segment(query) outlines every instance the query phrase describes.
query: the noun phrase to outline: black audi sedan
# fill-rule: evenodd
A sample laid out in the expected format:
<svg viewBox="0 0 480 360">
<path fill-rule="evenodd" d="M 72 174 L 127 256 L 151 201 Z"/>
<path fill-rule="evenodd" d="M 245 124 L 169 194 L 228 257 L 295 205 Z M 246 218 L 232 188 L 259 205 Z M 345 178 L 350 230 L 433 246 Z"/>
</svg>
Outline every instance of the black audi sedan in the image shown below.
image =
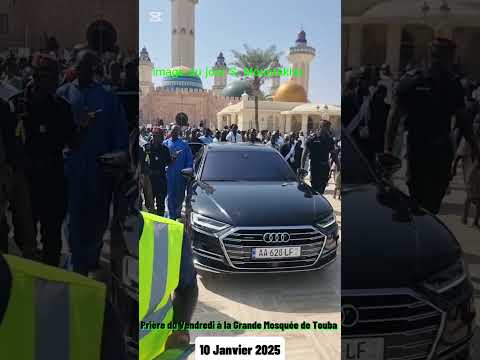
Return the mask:
<svg viewBox="0 0 480 360">
<path fill-rule="evenodd" d="M 473 299 L 473 289 L 460 246 L 452 232 L 435 216 L 420 208 L 418 204 L 394 186 L 389 180 L 393 172 L 393 166 L 369 166 L 352 140 L 345 135 L 342 141 L 342 307 L 342 360 L 470 360 L 470 346 L 475 324 L 475 313 Z"/>
<path fill-rule="evenodd" d="M 204 271 L 218 273 L 260 273 L 306 271 L 317 270 L 336 260 L 338 231 L 334 212 L 331 206 L 323 196 L 315 192 L 295 174 L 278 151 L 267 146 L 250 144 L 244 144 L 212 144 L 204 146 L 197 154 L 194 169 L 183 169 L 182 174 L 190 179 L 185 206 L 185 221 L 188 233 L 191 240 L 196 268 Z"/>
</svg>

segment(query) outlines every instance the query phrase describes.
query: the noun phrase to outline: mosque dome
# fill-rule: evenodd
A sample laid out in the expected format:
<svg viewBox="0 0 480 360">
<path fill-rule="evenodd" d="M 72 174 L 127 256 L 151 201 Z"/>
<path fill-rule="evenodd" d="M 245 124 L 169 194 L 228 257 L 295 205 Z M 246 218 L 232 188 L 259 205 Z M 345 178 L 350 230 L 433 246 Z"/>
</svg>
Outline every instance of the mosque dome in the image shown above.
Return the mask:
<svg viewBox="0 0 480 360">
<path fill-rule="evenodd" d="M 274 96 L 274 101 L 291 102 L 304 102 L 304 103 L 308 102 L 307 97 L 306 91 L 301 85 L 297 84 L 290 80 L 279 87 Z"/>
<path fill-rule="evenodd" d="M 233 81 L 228 83 L 228 84 L 222 91 L 222 96 L 233 97 L 241 97 L 243 93 L 247 93 L 248 95 L 253 96 L 253 87 L 250 79 L 238 79 Z"/>
<path fill-rule="evenodd" d="M 180 66 L 169 69 L 172 75 L 163 77 L 161 87 L 167 90 L 186 89 L 203 89 L 202 81 L 201 81 L 200 77 L 191 75 L 191 69 L 187 67 L 183 66 Z"/>
</svg>

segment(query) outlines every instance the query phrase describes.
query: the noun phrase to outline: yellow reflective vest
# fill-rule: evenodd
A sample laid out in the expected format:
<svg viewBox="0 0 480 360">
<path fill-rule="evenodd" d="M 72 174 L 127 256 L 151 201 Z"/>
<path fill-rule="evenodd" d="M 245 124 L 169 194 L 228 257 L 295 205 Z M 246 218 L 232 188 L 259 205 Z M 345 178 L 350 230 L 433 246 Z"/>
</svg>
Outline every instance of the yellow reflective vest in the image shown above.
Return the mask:
<svg viewBox="0 0 480 360">
<path fill-rule="evenodd" d="M 155 360 L 186 360 L 193 351 L 193 349 L 188 348 L 186 349 L 170 349 L 164 352 L 159 356 L 154 359 Z"/>
<path fill-rule="evenodd" d="M 183 231 L 183 224 L 175 221 L 148 213 L 142 212 L 144 222 L 143 229 L 140 239 L 139 254 L 139 360 L 151 360 L 168 356 L 164 353 L 166 340 L 172 331 L 166 328 L 173 319 L 173 307 L 171 299 L 171 295 L 178 286 L 180 271 L 180 265 L 182 253 Z M 161 323 L 165 324 L 165 329 L 148 327 L 149 324 L 155 324 L 157 328 Z"/>
<path fill-rule="evenodd" d="M 0 325 L 0 359 L 41 360 L 63 359 L 68 360 L 100 360 L 102 334 L 106 296 L 106 286 L 101 283 L 75 273 L 10 255 L 3 255 L 9 267 L 12 277 L 12 283 L 9 300 L 4 317 Z"/>
</svg>

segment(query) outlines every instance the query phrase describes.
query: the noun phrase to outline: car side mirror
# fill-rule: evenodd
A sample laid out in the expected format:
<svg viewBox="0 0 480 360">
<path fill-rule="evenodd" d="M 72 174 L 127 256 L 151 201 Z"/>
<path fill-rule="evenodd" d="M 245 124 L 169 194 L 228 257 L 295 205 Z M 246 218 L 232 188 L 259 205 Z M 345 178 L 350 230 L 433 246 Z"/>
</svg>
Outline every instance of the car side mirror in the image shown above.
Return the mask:
<svg viewBox="0 0 480 360">
<path fill-rule="evenodd" d="M 187 179 L 193 179 L 194 175 L 194 171 L 193 168 L 186 168 L 181 170 L 181 174 Z"/>
<path fill-rule="evenodd" d="M 304 178 L 308 175 L 308 171 L 304 170 L 306 169 L 299 168 L 298 170 L 297 168 L 297 175 L 299 179 L 303 181 Z"/>
</svg>

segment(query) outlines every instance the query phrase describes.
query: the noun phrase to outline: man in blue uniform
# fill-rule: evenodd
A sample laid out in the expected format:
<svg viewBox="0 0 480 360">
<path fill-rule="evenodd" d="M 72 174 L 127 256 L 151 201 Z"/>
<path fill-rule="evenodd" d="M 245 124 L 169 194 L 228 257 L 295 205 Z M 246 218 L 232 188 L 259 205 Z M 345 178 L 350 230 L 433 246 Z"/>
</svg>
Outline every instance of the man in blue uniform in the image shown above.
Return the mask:
<svg viewBox="0 0 480 360">
<path fill-rule="evenodd" d="M 58 90 L 58 94 L 70 102 L 76 125 L 86 130 L 85 138 L 80 147 L 70 151 L 67 155 L 66 164 L 66 174 L 68 181 L 68 187 L 69 241 L 72 253 L 72 260 L 74 271 L 85 274 L 97 268 L 104 233 L 108 224 L 109 216 L 109 209 L 112 193 L 112 184 L 103 176 L 98 161 L 99 156 L 108 153 L 118 151 L 128 151 L 128 137 L 127 120 L 123 109 L 117 97 L 93 79 L 99 65 L 98 57 L 91 50 L 83 50 L 78 55 L 76 69 L 79 77 L 74 81 L 63 86 Z"/>
<path fill-rule="evenodd" d="M 171 162 L 171 158 L 169 150 L 164 144 L 163 146 L 164 138 L 163 131 L 158 131 L 154 133 L 152 145 L 150 145 L 149 156 L 149 161 L 151 174 L 150 174 L 153 198 L 156 202 L 155 209 L 155 213 L 160 216 L 164 216 L 165 206 L 165 200 L 167 193 L 166 167 Z"/>
<path fill-rule="evenodd" d="M 193 158 L 191 150 L 188 144 L 180 138 L 181 132 L 180 126 L 176 125 L 172 127 L 171 133 L 171 137 L 162 143 L 168 147 L 172 160 L 167 169 L 167 187 L 168 191 L 167 196 L 167 205 L 170 219 L 176 219 L 181 217 L 181 210 L 185 195 L 186 184 L 186 180 L 182 175 L 180 170 L 193 167 Z"/>
</svg>

